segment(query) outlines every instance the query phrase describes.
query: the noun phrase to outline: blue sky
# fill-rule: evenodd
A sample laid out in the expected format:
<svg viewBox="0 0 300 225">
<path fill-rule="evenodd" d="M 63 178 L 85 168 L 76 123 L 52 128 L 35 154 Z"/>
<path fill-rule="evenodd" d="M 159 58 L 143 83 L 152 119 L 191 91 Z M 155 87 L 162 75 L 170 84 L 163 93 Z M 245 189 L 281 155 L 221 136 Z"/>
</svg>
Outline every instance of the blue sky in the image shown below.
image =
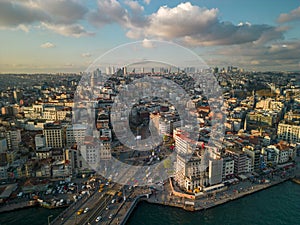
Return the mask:
<svg viewBox="0 0 300 225">
<path fill-rule="evenodd" d="M 0 39 L 1 43 L 0 60 L 0 73 L 14 72 L 18 73 L 55 72 L 75 72 L 84 71 L 92 61 L 110 49 L 122 44 L 139 40 L 144 41 L 153 39 L 174 42 L 189 48 L 201 56 L 209 66 L 222 66 L 233 65 L 245 68 L 247 70 L 299 70 L 300 40 L 300 14 L 299 1 L 295 0 L 284 1 L 254 0 L 249 1 L 233 0 L 207 0 L 181 1 L 143 0 L 139 1 L 95 0 L 0 0 Z"/>
</svg>

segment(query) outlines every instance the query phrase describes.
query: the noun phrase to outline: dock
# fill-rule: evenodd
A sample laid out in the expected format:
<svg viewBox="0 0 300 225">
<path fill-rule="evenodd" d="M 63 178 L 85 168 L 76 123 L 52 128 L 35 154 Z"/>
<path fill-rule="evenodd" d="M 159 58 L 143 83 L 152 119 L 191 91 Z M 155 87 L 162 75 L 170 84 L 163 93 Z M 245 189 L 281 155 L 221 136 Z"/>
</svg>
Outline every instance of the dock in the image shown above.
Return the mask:
<svg viewBox="0 0 300 225">
<path fill-rule="evenodd" d="M 8 212 L 22 209 L 26 208 L 35 207 L 39 205 L 40 204 L 36 201 L 23 201 L 21 202 L 15 203 L 3 205 L 4 206 L 0 207 L 0 213 Z"/>
</svg>

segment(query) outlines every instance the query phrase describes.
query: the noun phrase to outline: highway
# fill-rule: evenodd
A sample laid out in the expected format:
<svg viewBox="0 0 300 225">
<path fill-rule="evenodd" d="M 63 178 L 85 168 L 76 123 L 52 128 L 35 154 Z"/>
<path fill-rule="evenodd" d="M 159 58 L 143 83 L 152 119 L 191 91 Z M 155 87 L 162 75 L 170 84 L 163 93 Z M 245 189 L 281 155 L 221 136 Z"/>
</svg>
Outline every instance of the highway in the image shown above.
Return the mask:
<svg viewBox="0 0 300 225">
<path fill-rule="evenodd" d="M 96 223 L 95 221 L 98 216 L 104 217 L 102 216 L 103 212 L 108 205 L 111 201 L 113 198 L 113 196 L 108 194 L 104 194 L 104 196 L 99 200 L 97 204 L 95 204 L 95 207 L 85 214 L 84 213 L 84 217 L 82 217 L 78 223 L 79 224 L 92 224 Z M 100 224 L 105 219 L 103 218 L 102 218 Z"/>
</svg>

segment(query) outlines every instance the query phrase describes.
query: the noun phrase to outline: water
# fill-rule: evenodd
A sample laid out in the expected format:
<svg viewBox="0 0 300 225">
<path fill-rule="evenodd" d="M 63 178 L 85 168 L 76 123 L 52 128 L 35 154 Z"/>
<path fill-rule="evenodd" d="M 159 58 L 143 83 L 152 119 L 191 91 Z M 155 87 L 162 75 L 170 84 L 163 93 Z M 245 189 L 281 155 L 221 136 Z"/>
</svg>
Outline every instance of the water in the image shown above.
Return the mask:
<svg viewBox="0 0 300 225">
<path fill-rule="evenodd" d="M 180 209 L 157 205 L 154 205 L 142 202 L 133 213 L 128 221 L 127 225 L 215 225 L 296 225 L 300 224 L 300 185 L 289 182 L 285 183 L 237 200 L 206 211 L 198 212 L 187 212 Z M 63 209 L 52 210 L 41 208 L 31 208 L 22 210 L 0 214 L 0 225 L 46 225 L 48 216 L 50 215 L 57 216 Z"/>
<path fill-rule="evenodd" d="M 300 185 L 289 181 L 282 184 L 254 194 L 205 211 L 199 212 L 187 212 L 180 209 L 163 206 L 149 204 L 144 202 L 140 203 L 129 219 L 126 225 L 209 225 L 295 225 L 300 224 Z"/>
<path fill-rule="evenodd" d="M 0 225 L 47 225 L 48 221 L 48 216 L 52 215 L 54 216 L 49 219 L 52 220 L 61 213 L 64 209 L 65 208 L 55 209 L 47 209 L 39 207 L 32 207 L 34 208 L 29 208 L 10 212 L 6 213 L 1 213 L 0 216 Z"/>
</svg>

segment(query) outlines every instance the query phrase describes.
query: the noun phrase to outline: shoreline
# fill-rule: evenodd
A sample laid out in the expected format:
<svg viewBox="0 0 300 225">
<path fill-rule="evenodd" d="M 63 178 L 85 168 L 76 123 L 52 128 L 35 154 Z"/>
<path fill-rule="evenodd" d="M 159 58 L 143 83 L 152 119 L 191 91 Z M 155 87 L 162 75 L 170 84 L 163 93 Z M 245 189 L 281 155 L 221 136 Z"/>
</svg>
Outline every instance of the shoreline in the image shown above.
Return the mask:
<svg viewBox="0 0 300 225">
<path fill-rule="evenodd" d="M 15 203 L 1 206 L 0 209 L 0 214 L 10 212 L 26 209 L 36 207 L 44 208 L 49 210 L 61 208 L 65 208 L 69 207 L 69 205 L 55 206 L 51 206 L 47 207 L 43 206 L 38 202 L 25 201 L 23 202 Z"/>
<path fill-rule="evenodd" d="M 245 192 L 240 192 L 238 193 L 234 196 L 219 200 L 214 202 L 214 204 L 207 205 L 202 207 L 187 207 L 182 203 L 173 203 L 169 201 L 165 201 L 165 202 L 155 200 L 151 198 L 141 197 L 137 197 L 130 207 L 126 212 L 121 222 L 120 221 L 120 225 L 126 225 L 127 222 L 139 203 L 144 201 L 150 204 L 165 206 L 170 207 L 179 208 L 186 211 L 195 212 L 199 212 L 214 208 L 221 205 L 240 199 L 264 190 L 266 190 L 272 187 L 279 185 L 288 181 L 293 181 L 291 180 L 295 177 L 288 177 L 290 178 L 283 179 L 279 181 L 271 182 L 267 184 L 261 184 L 256 186 L 256 188 L 250 190 Z"/>
</svg>

